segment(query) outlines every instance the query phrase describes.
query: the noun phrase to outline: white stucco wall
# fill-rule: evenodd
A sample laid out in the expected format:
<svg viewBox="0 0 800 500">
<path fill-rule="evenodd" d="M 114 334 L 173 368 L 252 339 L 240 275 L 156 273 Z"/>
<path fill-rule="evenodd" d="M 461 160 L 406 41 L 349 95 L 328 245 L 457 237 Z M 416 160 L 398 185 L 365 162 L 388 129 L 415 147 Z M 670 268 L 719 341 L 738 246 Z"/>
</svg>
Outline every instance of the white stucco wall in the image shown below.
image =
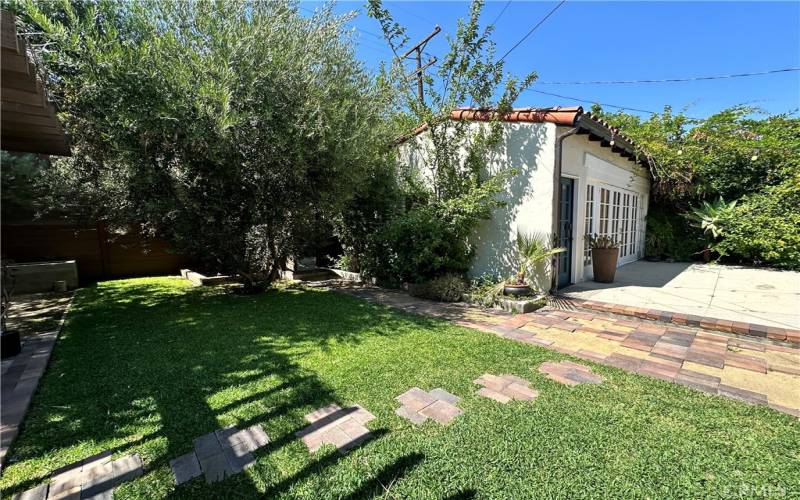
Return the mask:
<svg viewBox="0 0 800 500">
<path fill-rule="evenodd" d="M 476 277 L 486 274 L 496 277 L 508 277 L 516 271 L 516 239 L 517 231 L 540 233 L 544 235 L 550 234 L 552 222 L 552 207 L 555 125 L 548 123 L 504 123 L 504 139 L 488 168 L 490 174 L 514 166 L 520 173 L 512 178 L 499 198 L 508 204 L 493 211 L 492 219 L 482 222 L 470 240 L 476 251 L 475 258 L 468 276 Z M 408 165 L 424 179 L 431 174 L 421 167 L 425 149 L 430 145 L 424 133 L 419 136 L 401 147 L 398 154 L 401 164 Z M 550 288 L 545 269 L 541 269 L 535 281 L 543 289 Z M 472 122 L 471 127 L 486 126 L 479 122 Z"/>
<path fill-rule="evenodd" d="M 489 167 L 490 174 L 511 166 L 519 169 L 519 174 L 512 178 L 500 198 L 506 205 L 493 211 L 492 219 L 482 222 L 469 241 L 477 251 L 469 274 L 471 278 L 489 274 L 496 278 L 511 276 L 516 270 L 516 236 L 518 231 L 536 233 L 548 238 L 552 234 L 555 143 L 557 135 L 569 129 L 549 123 L 505 123 L 504 140 Z M 640 195 L 640 205 L 646 210 L 649 191 L 649 178 L 647 172 L 608 148 L 601 147 L 599 142 L 589 141 L 587 135 L 575 135 L 566 139 L 563 144 L 562 175 L 575 179 L 572 282 L 582 281 L 585 275 L 583 265 L 585 202 L 587 183 L 612 186 L 635 192 Z M 421 167 L 421 159 L 428 142 L 424 133 L 399 148 L 399 158 L 425 178 L 430 174 Z M 541 267 L 533 280 L 538 288 L 545 290 L 550 288 L 549 265 Z M 485 125 L 476 122 L 470 125 L 477 127 Z"/>
<path fill-rule="evenodd" d="M 493 210 L 492 219 L 482 222 L 470 240 L 477 251 L 469 274 L 472 278 L 486 274 L 497 278 L 510 276 L 517 270 L 516 249 L 517 232 L 536 233 L 546 238 L 552 233 L 552 210 L 555 125 L 548 123 L 506 123 L 506 134 L 501 150 L 492 165 L 490 171 L 505 163 L 518 169 L 519 173 L 511 179 L 504 193 L 499 197 L 507 205 Z M 533 279 L 540 290 L 549 288 L 547 270 L 543 266 Z"/>
</svg>

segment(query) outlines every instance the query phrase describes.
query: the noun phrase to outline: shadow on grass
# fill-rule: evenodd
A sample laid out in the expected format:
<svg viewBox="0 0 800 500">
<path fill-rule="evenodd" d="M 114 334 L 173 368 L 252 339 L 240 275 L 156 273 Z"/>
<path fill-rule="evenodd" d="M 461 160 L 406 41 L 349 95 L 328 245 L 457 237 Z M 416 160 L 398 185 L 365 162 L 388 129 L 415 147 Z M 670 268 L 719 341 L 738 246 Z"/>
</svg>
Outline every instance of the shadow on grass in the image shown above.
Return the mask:
<svg viewBox="0 0 800 500">
<path fill-rule="evenodd" d="M 155 442 L 161 443 L 143 451 L 148 470 L 193 449 L 193 439 L 233 422 L 241 428 L 259 422 L 271 433 L 270 422 L 279 418 L 298 425 L 306 411 L 341 400 L 313 373 L 292 361 L 311 349 L 325 349 L 330 342 L 359 342 L 364 335 L 393 335 L 402 319 L 387 310 L 330 292 L 308 291 L 274 291 L 254 296 L 238 296 L 220 289 L 186 288 L 178 281 L 151 279 L 104 282 L 81 291 L 27 418 L 25 428 L 11 451 L 12 463 L 51 456 L 53 468 L 84 458 L 79 450 L 88 446 L 95 450 L 138 451 Z M 51 470 L 13 485 L 8 494 L 43 481 Z M 268 489 L 274 493 L 289 485 L 283 482 Z M 250 491 L 239 491 L 243 496 L 257 495 L 254 485 Z M 423 317 L 413 322 L 428 323 Z"/>
<path fill-rule="evenodd" d="M 385 467 L 373 478 L 368 481 L 355 491 L 345 497 L 348 500 L 354 500 L 366 498 L 375 498 L 391 492 L 391 489 L 396 482 L 415 468 L 426 458 L 422 453 L 413 453 L 408 455 L 401 457 Z"/>
</svg>

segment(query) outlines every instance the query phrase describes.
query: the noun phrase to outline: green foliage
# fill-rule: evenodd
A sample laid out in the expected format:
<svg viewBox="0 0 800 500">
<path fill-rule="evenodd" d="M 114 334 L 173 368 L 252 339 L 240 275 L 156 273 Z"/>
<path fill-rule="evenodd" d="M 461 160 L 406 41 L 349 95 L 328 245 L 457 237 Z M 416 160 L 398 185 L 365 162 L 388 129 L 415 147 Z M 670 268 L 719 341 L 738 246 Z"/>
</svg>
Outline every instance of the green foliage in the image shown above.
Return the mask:
<svg viewBox="0 0 800 500">
<path fill-rule="evenodd" d="M 800 269 L 800 183 L 800 174 L 779 185 L 766 187 L 763 192 L 743 197 L 737 205 L 722 216 L 721 223 L 724 229 L 724 239 L 717 245 L 721 251 L 743 260 L 790 269 Z"/>
<path fill-rule="evenodd" d="M 436 276 L 448 273 L 462 274 L 467 271 L 474 252 L 467 244 L 466 238 L 472 225 L 459 225 L 443 217 L 441 206 L 435 205 L 415 207 L 394 219 L 384 228 L 375 234 L 372 239 L 372 252 L 366 266 L 369 275 L 376 276 L 393 283 L 411 282 L 419 283 Z"/>
<path fill-rule="evenodd" d="M 694 254 L 703 248 L 702 236 L 697 229 L 686 223 L 686 219 L 672 209 L 656 205 L 650 207 L 647 218 L 647 232 L 645 242 L 645 256 L 682 261 L 690 260 Z"/>
<path fill-rule="evenodd" d="M 484 274 L 470 280 L 467 290 L 464 295 L 465 301 L 485 307 L 492 307 L 496 305 L 498 301 L 498 297 L 502 295 L 506 280 L 496 278 L 498 277 L 488 274 Z"/>
<path fill-rule="evenodd" d="M 518 232 L 516 241 L 517 253 L 517 257 L 519 261 L 519 269 L 512 281 L 513 284 L 526 284 L 526 274 L 535 272 L 536 267 L 548 260 L 552 256 L 566 251 L 566 248 L 562 247 L 553 248 L 550 242 L 554 239 L 540 234 Z"/>
<path fill-rule="evenodd" d="M 424 283 L 412 285 L 409 292 L 414 296 L 443 302 L 456 302 L 462 299 L 467 289 L 467 285 L 464 279 L 460 276 L 452 274 L 444 274 Z"/>
<path fill-rule="evenodd" d="M 619 243 L 614 237 L 609 235 L 587 234 L 586 237 L 589 248 L 594 249 L 612 249 L 619 248 Z"/>
<path fill-rule="evenodd" d="M 769 195 L 790 198 L 791 184 L 797 182 L 795 175 L 800 169 L 800 118 L 795 114 L 763 116 L 756 108 L 737 106 L 722 111 L 702 120 L 688 118 L 684 112 L 675 113 L 667 106 L 662 114 L 652 116 L 645 120 L 623 112 L 605 113 L 597 106 L 594 110 L 635 140 L 642 155 L 649 158 L 653 166 L 653 194 L 648 219 L 646 242 L 648 255 L 686 259 L 706 248 L 710 248 L 734 260 L 759 263 L 764 262 L 791 267 L 791 237 L 787 240 L 784 235 L 794 233 L 782 224 L 786 216 L 771 221 L 765 214 L 783 213 L 779 208 L 767 200 Z M 698 238 L 673 217 L 683 213 L 707 234 L 707 239 Z M 738 200 L 743 197 L 748 200 L 748 206 L 728 204 L 727 208 L 712 200 Z M 766 210 L 761 214 L 756 213 L 755 206 Z"/>
<path fill-rule="evenodd" d="M 2 218 L 3 222 L 14 221 L 30 221 L 34 218 L 39 208 L 36 202 L 38 194 L 38 187 L 43 171 L 48 163 L 35 154 L 24 154 L 10 153 L 6 151 L 0 151 L 0 163 L 2 164 L 0 185 L 2 189 L 2 200 L 0 204 L 2 211 Z"/>
<path fill-rule="evenodd" d="M 704 200 L 701 205 L 697 207 L 692 207 L 684 216 L 696 227 L 702 230 L 704 234 L 718 240 L 723 235 L 723 230 L 721 226 L 722 221 L 728 212 L 735 208 L 737 201 L 729 202 L 725 202 L 723 198 L 719 197 L 716 201 L 710 203 Z"/>
<path fill-rule="evenodd" d="M 492 26 L 481 28 L 479 20 L 484 2 L 477 0 L 471 3 L 468 19 L 459 20 L 455 36 L 449 40 L 450 50 L 437 70 L 443 84 L 438 90 L 428 79 L 424 101 L 417 98 L 400 61 L 395 61 L 383 77 L 394 83 L 396 93 L 405 99 L 405 112 L 394 122 L 399 126 L 398 135 L 406 135 L 414 127 L 424 123 L 428 129 L 419 137 L 410 137 L 399 147 L 397 169 L 399 173 L 401 200 L 396 218 L 374 237 L 371 247 L 370 272 L 389 280 L 420 282 L 445 273 L 462 273 L 469 268 L 474 252 L 467 240 L 479 223 L 491 217 L 492 209 L 500 205 L 496 196 L 505 186 L 509 177 L 517 173 L 513 165 L 503 165 L 499 171 L 489 173 L 488 166 L 503 138 L 504 130 L 499 116 L 479 127 L 467 122 L 450 120 L 451 111 L 468 102 L 480 107 L 496 109 L 501 113 L 509 110 L 519 94 L 533 82 L 535 74 L 530 74 L 521 81 L 503 76 L 503 62 L 494 60 L 494 44 L 491 39 Z M 378 20 L 390 45 L 396 54 L 404 51 L 401 46 L 408 40 L 402 27 L 397 24 L 379 0 L 369 0 L 368 14 Z"/>
<path fill-rule="evenodd" d="M 758 109 L 745 106 L 737 106 L 722 111 L 702 120 L 688 118 L 684 112 L 675 113 L 667 106 L 661 115 L 652 115 L 646 120 L 620 111 L 613 113 L 603 113 L 601 109 L 595 108 L 611 124 L 619 127 L 636 142 L 640 154 L 649 158 L 653 166 L 655 201 L 667 202 L 685 208 L 694 201 L 719 197 L 732 200 L 761 189 L 763 186 L 780 184 L 800 168 L 800 118 L 792 114 L 774 115 L 758 120 Z"/>
<path fill-rule="evenodd" d="M 180 2 L 117 2 L 101 0 L 94 3 L 24 3 L 19 11 L 26 32 L 36 32 L 42 58 L 53 77 L 51 84 L 73 143 L 73 157 L 57 160 L 49 175 L 49 205 L 108 219 L 112 225 L 140 225 L 145 232 L 167 237 L 180 249 L 203 261 L 208 269 L 240 274 L 247 282 L 271 282 L 284 262 L 317 225 L 330 223 L 351 200 L 355 189 L 387 155 L 385 145 L 390 138 L 385 117 L 386 94 L 355 57 L 352 31 L 346 26 L 353 15 L 335 16 L 328 5 L 311 18 L 300 16 L 297 3 L 248 0 Z"/>
</svg>

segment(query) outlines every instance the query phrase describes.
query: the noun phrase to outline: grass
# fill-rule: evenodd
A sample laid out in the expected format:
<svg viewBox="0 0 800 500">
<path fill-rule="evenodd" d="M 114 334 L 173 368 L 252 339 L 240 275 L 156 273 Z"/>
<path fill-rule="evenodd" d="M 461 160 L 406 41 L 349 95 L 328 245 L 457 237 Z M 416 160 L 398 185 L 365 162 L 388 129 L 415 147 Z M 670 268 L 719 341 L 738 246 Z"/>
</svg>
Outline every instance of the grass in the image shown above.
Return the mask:
<svg viewBox="0 0 800 500">
<path fill-rule="evenodd" d="M 231 497 L 358 498 L 384 494 L 395 498 L 623 497 L 704 497 L 797 494 L 800 475 L 800 426 L 797 419 L 771 410 L 695 392 L 686 388 L 596 365 L 592 368 L 606 378 L 605 384 L 570 388 L 548 380 L 535 370 L 542 361 L 567 358 L 557 353 L 431 319 L 409 315 L 332 292 L 292 290 L 273 291 L 257 296 L 237 296 L 217 290 L 191 288 L 177 278 L 156 278 L 105 282 L 81 291 L 0 481 L 4 494 L 18 492 L 42 482 L 54 469 L 109 448 L 117 454 L 140 453 L 146 465 L 145 475 L 116 489 L 117 498 L 226 498 Z M 273 441 L 256 453 L 258 463 L 247 472 L 210 486 L 200 477 L 176 489 L 172 482 L 168 460 L 191 450 L 193 438 L 226 425 L 246 426 L 261 423 Z M 329 447 L 311 455 L 293 433 L 304 426 L 303 414 L 331 402 L 361 404 L 378 417 L 369 424 L 377 438 L 342 456 Z M 417 428 L 394 414 L 396 396 L 414 385 L 427 389 L 442 387 L 462 397 L 463 414 L 446 428 L 431 421 Z M 535 402 L 504 405 L 476 396 L 472 380 L 485 372 L 515 374 L 529 379 L 542 394 Z"/>
</svg>

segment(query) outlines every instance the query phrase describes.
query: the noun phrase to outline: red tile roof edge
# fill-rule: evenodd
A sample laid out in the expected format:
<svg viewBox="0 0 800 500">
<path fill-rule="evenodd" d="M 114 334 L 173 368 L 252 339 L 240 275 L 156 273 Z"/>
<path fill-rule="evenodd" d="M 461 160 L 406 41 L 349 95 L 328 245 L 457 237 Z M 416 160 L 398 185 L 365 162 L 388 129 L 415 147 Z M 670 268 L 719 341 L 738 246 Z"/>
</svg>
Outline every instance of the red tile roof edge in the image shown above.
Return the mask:
<svg viewBox="0 0 800 500">
<path fill-rule="evenodd" d="M 637 154 L 634 150 L 635 142 L 617 128 L 590 112 L 584 112 L 582 107 L 563 107 L 557 106 L 548 108 L 515 108 L 501 117 L 501 121 L 510 122 L 535 123 L 553 123 L 559 126 L 578 126 L 581 119 L 594 122 L 607 130 L 612 136 L 627 142 L 630 154 Z M 496 120 L 498 116 L 497 111 L 492 109 L 465 107 L 453 110 L 450 115 L 450 120 L 477 121 L 487 121 Z M 424 132 L 428 129 L 429 125 L 424 123 L 407 134 L 396 139 L 393 145 L 399 145 L 411 138 Z M 649 160 L 644 159 L 645 162 L 649 164 Z"/>
</svg>

